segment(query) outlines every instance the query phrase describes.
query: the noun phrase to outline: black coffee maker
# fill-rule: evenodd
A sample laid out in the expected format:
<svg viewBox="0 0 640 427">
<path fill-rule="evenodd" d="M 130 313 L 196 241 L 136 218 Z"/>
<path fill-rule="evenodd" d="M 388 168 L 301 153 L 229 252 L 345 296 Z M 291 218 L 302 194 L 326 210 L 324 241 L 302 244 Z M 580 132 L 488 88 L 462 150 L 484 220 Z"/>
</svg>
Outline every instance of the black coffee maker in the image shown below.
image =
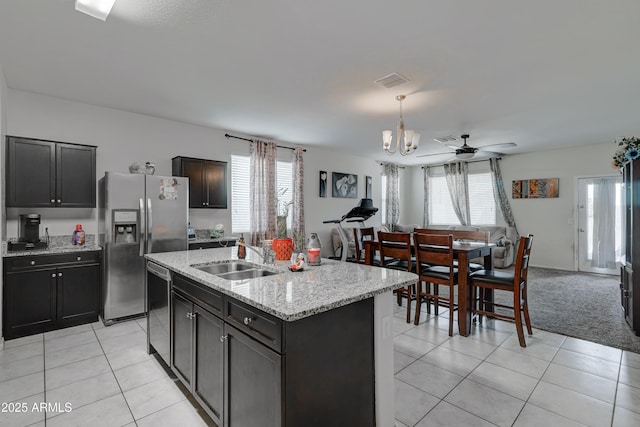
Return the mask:
<svg viewBox="0 0 640 427">
<path fill-rule="evenodd" d="M 19 218 L 18 241 L 8 241 L 8 250 L 13 251 L 40 249 L 46 249 L 49 244 L 40 240 L 39 231 L 41 219 L 40 214 L 21 214 Z"/>
<path fill-rule="evenodd" d="M 20 216 L 18 241 L 23 242 L 32 243 L 36 243 L 40 242 L 39 233 L 39 229 L 41 218 L 39 214 L 21 214 Z"/>
</svg>

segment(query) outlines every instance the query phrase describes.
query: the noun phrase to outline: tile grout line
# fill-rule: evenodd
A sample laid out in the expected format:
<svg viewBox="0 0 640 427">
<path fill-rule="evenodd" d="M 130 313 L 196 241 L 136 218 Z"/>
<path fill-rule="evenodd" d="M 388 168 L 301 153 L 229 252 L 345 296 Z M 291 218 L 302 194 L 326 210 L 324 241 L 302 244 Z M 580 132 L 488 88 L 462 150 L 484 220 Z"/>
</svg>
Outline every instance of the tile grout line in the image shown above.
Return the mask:
<svg viewBox="0 0 640 427">
<path fill-rule="evenodd" d="M 100 347 L 109 367 L 119 389 L 122 397 L 125 402 L 133 420 L 133 422 L 136 426 L 138 425 L 136 419 L 128 402 L 124 394 L 124 390 L 123 390 L 110 362 L 108 356 L 107 358 L 106 353 L 98 336 L 95 329 L 92 324 L 92 329 Z"/>
</svg>

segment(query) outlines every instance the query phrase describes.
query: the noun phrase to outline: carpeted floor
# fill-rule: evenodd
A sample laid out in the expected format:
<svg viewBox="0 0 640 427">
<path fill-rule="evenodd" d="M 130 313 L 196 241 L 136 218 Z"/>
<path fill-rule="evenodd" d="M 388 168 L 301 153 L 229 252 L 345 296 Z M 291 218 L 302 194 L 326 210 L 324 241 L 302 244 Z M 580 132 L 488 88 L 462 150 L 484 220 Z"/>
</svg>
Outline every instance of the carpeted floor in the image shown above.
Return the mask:
<svg viewBox="0 0 640 427">
<path fill-rule="evenodd" d="M 619 277 L 615 276 L 603 275 L 530 267 L 529 272 L 529 286 L 528 291 L 530 315 L 533 327 L 630 351 L 640 353 L 640 337 L 636 336 L 624 319 L 620 301 Z M 496 302 L 507 302 L 511 294 L 497 292 Z"/>
</svg>

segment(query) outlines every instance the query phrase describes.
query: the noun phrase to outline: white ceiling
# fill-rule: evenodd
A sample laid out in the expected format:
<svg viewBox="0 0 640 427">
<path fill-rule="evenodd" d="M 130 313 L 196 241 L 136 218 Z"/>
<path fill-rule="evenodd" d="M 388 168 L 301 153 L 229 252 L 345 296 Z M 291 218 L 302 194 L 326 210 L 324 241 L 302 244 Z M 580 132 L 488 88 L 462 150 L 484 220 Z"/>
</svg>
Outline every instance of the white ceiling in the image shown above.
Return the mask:
<svg viewBox="0 0 640 427">
<path fill-rule="evenodd" d="M 408 94 L 403 106 L 406 126 L 423 134 L 417 155 L 448 151 L 432 138 L 470 133 L 470 146 L 516 141 L 518 147 L 503 151 L 512 153 L 608 142 L 620 136 L 640 135 L 640 0 L 538 0 L 534 2 L 507 0 L 326 0 L 322 1 L 260 0 L 117 0 L 106 23 L 75 11 L 73 0 L 0 0 L 0 60 L 8 87 L 222 129 L 241 134 L 268 137 L 283 142 L 354 152 L 380 160 L 395 160 L 405 164 L 425 163 L 426 158 L 387 156 L 381 151 L 381 130 L 396 128 L 398 117 L 397 94 Z M 387 90 L 373 81 L 395 71 L 409 79 L 410 83 Z"/>
</svg>

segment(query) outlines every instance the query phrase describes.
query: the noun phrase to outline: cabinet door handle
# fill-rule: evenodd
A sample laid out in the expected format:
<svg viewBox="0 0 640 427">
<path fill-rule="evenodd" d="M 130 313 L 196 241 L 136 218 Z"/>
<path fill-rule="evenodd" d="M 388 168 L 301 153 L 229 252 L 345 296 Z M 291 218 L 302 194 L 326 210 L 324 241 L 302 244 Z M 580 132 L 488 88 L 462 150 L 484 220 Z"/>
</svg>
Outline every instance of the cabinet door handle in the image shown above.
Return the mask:
<svg viewBox="0 0 640 427">
<path fill-rule="evenodd" d="M 32 260 L 30 263 L 30 265 L 35 265 L 36 263 L 36 262 Z"/>
<path fill-rule="evenodd" d="M 55 204 L 55 199 L 51 199 L 50 202 L 51 204 Z"/>
<path fill-rule="evenodd" d="M 64 275 L 61 273 L 62 272 L 58 273 L 58 277 L 62 277 Z"/>
<path fill-rule="evenodd" d="M 250 317 L 245 317 L 243 322 L 244 322 L 245 325 L 248 325 L 253 322 L 254 319 Z"/>
<path fill-rule="evenodd" d="M 61 199 L 57 199 L 57 203 L 60 204 L 61 203 Z"/>
<path fill-rule="evenodd" d="M 187 312 L 186 315 L 187 318 L 192 319 L 196 317 L 195 313 L 189 312 Z"/>
<path fill-rule="evenodd" d="M 79 255 L 76 259 L 77 261 L 81 261 L 82 259 Z"/>
<path fill-rule="evenodd" d="M 228 337 L 228 335 L 224 335 L 220 337 L 220 341 L 221 343 L 225 341 Z"/>
<path fill-rule="evenodd" d="M 51 275 L 52 278 L 55 278 L 56 276 L 55 272 L 54 274 L 53 272 Z"/>
</svg>

